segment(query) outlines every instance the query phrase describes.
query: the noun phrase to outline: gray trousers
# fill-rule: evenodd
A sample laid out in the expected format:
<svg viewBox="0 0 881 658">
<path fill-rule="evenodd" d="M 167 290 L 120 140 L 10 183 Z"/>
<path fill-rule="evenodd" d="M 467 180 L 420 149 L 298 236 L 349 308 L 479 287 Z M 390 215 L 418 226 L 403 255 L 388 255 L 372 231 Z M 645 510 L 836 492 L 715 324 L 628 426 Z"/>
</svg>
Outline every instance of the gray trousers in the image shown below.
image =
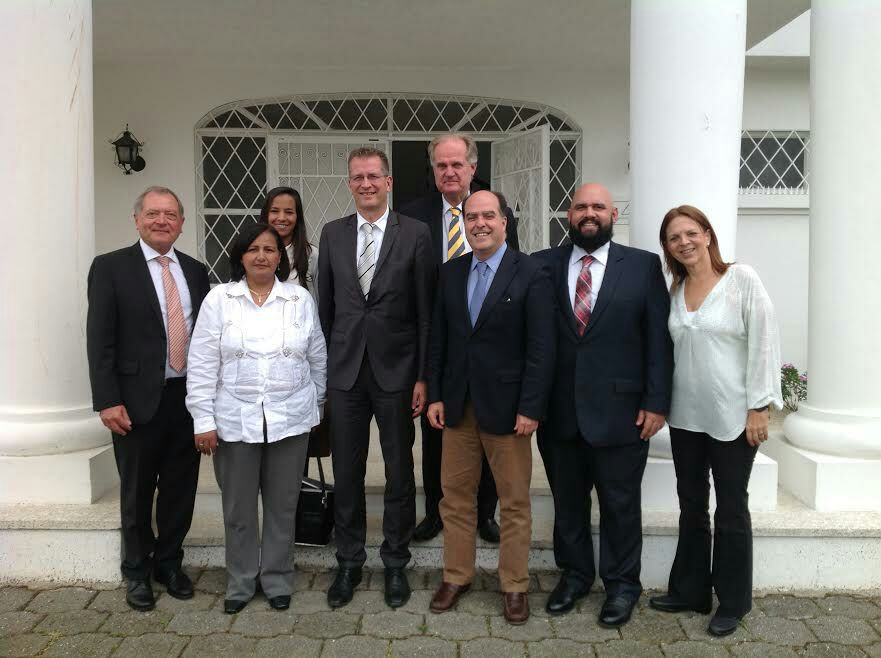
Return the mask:
<svg viewBox="0 0 881 658">
<path fill-rule="evenodd" d="M 226 599 L 249 601 L 254 595 L 258 576 L 263 591 L 268 598 L 293 594 L 294 572 L 290 554 L 294 539 L 296 510 L 308 445 L 308 433 L 271 443 L 226 442 L 220 439 L 214 458 L 215 475 L 221 490 L 225 532 L 225 547 L 227 578 Z M 257 497 L 259 492 L 263 506 L 262 541 L 259 535 Z"/>
</svg>

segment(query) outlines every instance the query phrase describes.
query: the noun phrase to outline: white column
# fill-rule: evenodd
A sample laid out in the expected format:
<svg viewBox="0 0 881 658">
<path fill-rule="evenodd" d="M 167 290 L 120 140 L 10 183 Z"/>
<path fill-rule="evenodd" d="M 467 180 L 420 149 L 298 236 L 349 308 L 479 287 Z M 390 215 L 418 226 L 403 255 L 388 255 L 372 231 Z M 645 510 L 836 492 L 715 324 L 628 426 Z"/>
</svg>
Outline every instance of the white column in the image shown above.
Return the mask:
<svg viewBox="0 0 881 658">
<path fill-rule="evenodd" d="M 842 481 L 829 483 L 850 499 L 836 502 L 817 491 L 817 504 L 825 508 L 881 509 L 881 460 L 881 449 L 881 338 L 881 266 L 878 259 L 881 242 L 881 213 L 877 189 L 881 176 L 881 125 L 878 113 L 881 106 L 881 5 L 875 0 L 816 0 L 812 1 L 810 78 L 811 126 L 810 180 L 810 237 L 808 399 L 785 422 L 784 430 L 790 444 L 802 449 L 847 458 L 834 460 Z"/>
<path fill-rule="evenodd" d="M 4 289 L 0 340 L 6 363 L 0 381 L 0 502 L 90 502 L 114 482 L 113 456 L 107 447 L 109 436 L 92 412 L 85 351 L 86 277 L 94 249 L 92 22 L 91 0 L 16 0 L 0 3 L 0 85 L 5 94 L 0 109 L 0 140 L 5 154 L 0 160 L 0 198 L 4 199 L 0 219 L 5 239 L 0 274 Z"/>
<path fill-rule="evenodd" d="M 691 0 L 631 0 L 630 65 L 631 245 L 661 254 L 658 232 L 663 217 L 670 208 L 685 204 L 695 205 L 707 214 L 717 234 L 724 258 L 733 259 L 736 233 L 739 157 L 745 54 L 746 0 L 706 0 L 698 3 Z M 667 429 L 651 440 L 651 456 L 671 457 Z"/>
<path fill-rule="evenodd" d="M 717 234 L 724 258 L 732 261 L 735 251 L 739 159 L 745 56 L 746 0 L 631 0 L 630 65 L 631 245 L 660 253 L 658 230 L 663 216 L 670 208 L 687 203 L 699 207 L 709 218 Z"/>
</svg>

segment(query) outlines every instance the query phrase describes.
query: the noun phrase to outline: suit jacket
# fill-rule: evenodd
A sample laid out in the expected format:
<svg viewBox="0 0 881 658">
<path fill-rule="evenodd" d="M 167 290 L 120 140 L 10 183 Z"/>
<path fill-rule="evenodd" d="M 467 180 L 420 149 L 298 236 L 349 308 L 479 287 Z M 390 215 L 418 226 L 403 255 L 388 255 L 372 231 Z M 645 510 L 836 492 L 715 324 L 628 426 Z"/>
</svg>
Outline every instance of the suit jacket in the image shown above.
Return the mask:
<svg viewBox="0 0 881 658">
<path fill-rule="evenodd" d="M 417 220 L 390 211 L 377 260 L 369 294 L 366 300 L 358 282 L 356 257 L 357 218 L 354 214 L 326 224 L 322 232 L 319 249 L 319 313 L 328 348 L 328 388 L 348 391 L 354 385 L 366 352 L 375 379 L 381 389 L 388 392 L 411 389 L 417 380 L 424 380 L 428 349 L 428 338 L 436 273 L 430 257 L 430 238 L 427 227 Z"/>
<path fill-rule="evenodd" d="M 147 423 L 157 411 L 165 381 L 165 367 L 168 351 L 166 333 L 158 297 L 139 241 L 132 246 L 98 256 L 93 261 L 88 276 L 87 349 L 94 410 L 98 411 L 121 404 L 125 405 L 131 421 L 136 424 Z M 193 312 L 193 327 L 202 301 L 210 289 L 207 270 L 203 264 L 176 250 L 189 290 Z"/>
<path fill-rule="evenodd" d="M 503 256 L 475 323 L 472 327 L 468 309 L 467 282 L 473 259 L 470 253 L 442 265 L 432 324 L 429 387 L 429 402 L 444 402 L 445 424 L 454 427 L 461 422 L 466 401 L 470 397 L 480 429 L 495 434 L 512 434 L 518 413 L 536 420 L 544 419 L 552 380 L 555 351 L 553 316 L 554 299 L 549 280 L 539 262 L 512 249 L 508 249 Z"/>
<path fill-rule="evenodd" d="M 672 385 L 672 344 L 667 327 L 669 311 L 669 296 L 658 256 L 650 252 L 611 243 L 603 281 L 584 336 L 579 336 L 568 288 L 568 272 L 572 244 L 537 252 L 534 256 L 547 265 L 557 301 L 556 318 L 558 353 L 548 418 L 538 432 L 541 440 L 565 440 L 580 436 L 593 446 L 610 446 L 638 442 L 641 429 L 634 424 L 640 409 L 666 415 L 669 410 Z"/>
<path fill-rule="evenodd" d="M 401 214 L 418 219 L 429 226 L 432 243 L 431 251 L 438 265 L 444 263 L 443 258 L 447 250 L 447 238 L 443 220 L 443 198 L 440 193 L 435 192 L 410 202 L 401 208 Z M 519 242 L 517 234 L 517 222 L 510 208 L 506 206 L 504 210 L 507 220 L 507 232 L 506 241 L 509 247 L 519 251 Z"/>
</svg>

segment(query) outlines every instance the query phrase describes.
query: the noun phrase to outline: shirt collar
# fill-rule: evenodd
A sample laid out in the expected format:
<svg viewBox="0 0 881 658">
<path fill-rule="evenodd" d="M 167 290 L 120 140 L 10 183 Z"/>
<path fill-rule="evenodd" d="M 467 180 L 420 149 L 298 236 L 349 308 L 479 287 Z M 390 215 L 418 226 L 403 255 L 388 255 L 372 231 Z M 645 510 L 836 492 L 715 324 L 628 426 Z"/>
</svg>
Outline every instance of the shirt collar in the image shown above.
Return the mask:
<svg viewBox="0 0 881 658">
<path fill-rule="evenodd" d="M 507 245 L 506 242 L 502 242 L 502 244 L 498 250 L 485 261 L 490 269 L 493 273 L 497 272 L 500 263 L 507 249 Z M 472 250 L 472 264 L 471 268 L 472 270 L 476 269 L 478 263 L 481 262 Z"/>
<path fill-rule="evenodd" d="M 276 297 L 286 300 L 293 300 L 293 294 L 276 276 L 273 287 L 264 303 L 265 306 Z M 244 278 L 236 282 L 232 283 L 227 291 L 227 295 L 231 297 L 246 297 L 250 298 L 250 291 L 247 285 L 246 279 Z"/>
<path fill-rule="evenodd" d="M 450 208 L 457 207 L 461 213 L 464 204 L 464 200 L 457 205 L 450 204 L 446 198 L 442 196 L 443 217 L 446 217 L 450 209 Z"/>
<path fill-rule="evenodd" d="M 374 227 L 378 228 L 383 234 L 385 231 L 387 222 L 390 212 L 389 208 L 387 207 L 383 215 L 379 219 L 372 223 Z M 369 223 L 360 213 L 356 213 L 357 219 L 357 228 L 360 232 L 360 228 L 365 224 Z"/>
<path fill-rule="evenodd" d="M 608 258 L 611 241 L 609 241 L 588 255 L 592 256 L 594 260 L 605 266 L 607 262 Z M 582 247 L 573 244 L 573 248 L 570 260 L 570 266 L 581 260 L 584 256 L 588 254 Z"/>
<path fill-rule="evenodd" d="M 162 255 L 145 242 L 143 239 L 139 239 L 139 243 L 146 261 L 154 260 Z M 173 247 L 165 254 L 172 261 L 179 265 L 179 259 Z"/>
</svg>

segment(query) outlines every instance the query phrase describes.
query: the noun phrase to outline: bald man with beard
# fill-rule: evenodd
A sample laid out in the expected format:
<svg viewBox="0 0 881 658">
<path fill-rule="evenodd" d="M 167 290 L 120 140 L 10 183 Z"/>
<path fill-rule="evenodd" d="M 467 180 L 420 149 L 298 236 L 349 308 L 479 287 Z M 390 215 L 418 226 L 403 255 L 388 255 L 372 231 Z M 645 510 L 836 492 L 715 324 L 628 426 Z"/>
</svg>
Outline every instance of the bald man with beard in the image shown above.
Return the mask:
<svg viewBox="0 0 881 658">
<path fill-rule="evenodd" d="M 550 614 L 565 614 L 590 590 L 596 576 L 589 520 L 591 489 L 596 488 L 600 511 L 600 549 L 599 572 L 607 594 L 598 621 L 609 628 L 626 624 L 640 595 L 641 525 L 641 483 L 648 455 L 648 440 L 663 426 L 670 403 L 672 383 L 672 345 L 667 327 L 669 296 L 658 255 L 611 242 L 618 211 L 607 188 L 591 182 L 576 189 L 568 214 L 570 244 L 534 254 L 549 270 L 556 299 L 556 328 L 558 352 L 547 418 L 538 429 L 538 442 L 555 500 L 554 553 L 562 577 L 545 606 Z"/>
</svg>

